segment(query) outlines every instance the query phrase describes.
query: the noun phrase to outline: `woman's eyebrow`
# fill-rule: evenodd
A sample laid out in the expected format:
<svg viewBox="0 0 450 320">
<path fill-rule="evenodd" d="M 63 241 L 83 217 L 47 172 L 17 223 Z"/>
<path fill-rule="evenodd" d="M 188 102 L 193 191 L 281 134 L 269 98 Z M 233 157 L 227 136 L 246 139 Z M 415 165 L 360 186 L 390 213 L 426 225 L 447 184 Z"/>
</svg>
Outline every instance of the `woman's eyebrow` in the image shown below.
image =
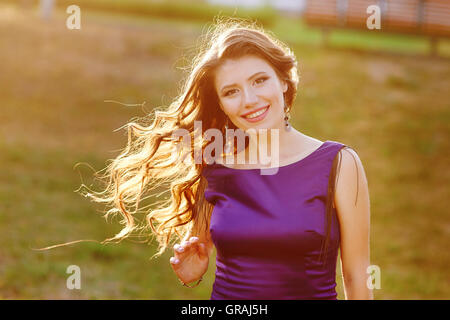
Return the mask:
<svg viewBox="0 0 450 320">
<path fill-rule="evenodd" d="M 256 76 L 260 74 L 264 74 L 267 72 L 261 71 L 259 72 L 258 72 L 249 77 L 247 80 L 249 80 Z M 222 87 L 221 91 L 222 91 L 228 87 L 230 87 L 236 85 L 234 82 L 233 84 L 229 84 Z"/>
</svg>

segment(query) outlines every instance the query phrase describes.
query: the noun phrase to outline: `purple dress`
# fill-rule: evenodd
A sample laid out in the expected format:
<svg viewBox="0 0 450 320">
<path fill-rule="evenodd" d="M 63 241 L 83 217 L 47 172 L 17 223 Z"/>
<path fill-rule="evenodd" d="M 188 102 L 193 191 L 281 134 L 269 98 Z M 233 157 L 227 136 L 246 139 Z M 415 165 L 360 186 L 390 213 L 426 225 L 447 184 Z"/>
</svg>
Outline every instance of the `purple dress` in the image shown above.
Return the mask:
<svg viewBox="0 0 450 320">
<path fill-rule="evenodd" d="M 319 148 L 301 160 L 280 167 L 275 175 L 261 175 L 260 169 L 234 169 L 216 163 L 206 166 L 203 173 L 208 182 L 205 192 L 205 199 L 215 206 L 211 214 L 210 229 L 211 236 L 217 251 L 215 279 L 210 300 L 221 299 L 291 300 L 306 299 L 337 299 L 336 286 L 336 265 L 340 239 L 339 222 L 334 208 L 326 263 L 324 267 L 318 259 L 320 252 L 322 241 L 326 234 L 325 228 L 326 218 L 326 200 L 329 177 L 334 159 L 338 151 L 346 145 L 333 141 L 325 141 Z"/>
</svg>

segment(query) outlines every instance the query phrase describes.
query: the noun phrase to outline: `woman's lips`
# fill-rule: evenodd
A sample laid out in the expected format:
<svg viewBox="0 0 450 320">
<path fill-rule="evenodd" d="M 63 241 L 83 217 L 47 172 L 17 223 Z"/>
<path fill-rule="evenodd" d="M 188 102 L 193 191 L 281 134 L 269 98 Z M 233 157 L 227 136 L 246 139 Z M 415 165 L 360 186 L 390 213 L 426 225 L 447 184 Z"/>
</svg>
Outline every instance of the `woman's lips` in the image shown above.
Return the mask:
<svg viewBox="0 0 450 320">
<path fill-rule="evenodd" d="M 257 122 L 263 120 L 267 114 L 269 109 L 270 109 L 270 105 L 267 106 L 256 111 L 251 113 L 252 114 L 256 112 L 258 112 L 265 109 L 266 107 L 266 110 L 261 114 L 256 117 L 250 118 L 245 117 L 247 116 L 242 116 L 246 121 L 251 122 Z"/>
</svg>

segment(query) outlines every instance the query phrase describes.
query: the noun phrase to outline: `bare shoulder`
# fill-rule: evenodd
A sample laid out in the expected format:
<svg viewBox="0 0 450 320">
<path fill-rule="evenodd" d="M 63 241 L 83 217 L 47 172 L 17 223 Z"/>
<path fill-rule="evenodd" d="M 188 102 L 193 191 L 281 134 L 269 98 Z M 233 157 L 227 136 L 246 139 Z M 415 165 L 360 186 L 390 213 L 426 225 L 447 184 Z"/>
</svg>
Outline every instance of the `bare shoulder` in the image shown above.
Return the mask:
<svg viewBox="0 0 450 320">
<path fill-rule="evenodd" d="M 346 167 L 344 168 L 350 169 L 352 166 L 355 170 L 359 164 L 362 168 L 362 163 L 357 153 L 353 148 L 345 146 L 339 152 L 341 159 L 341 166 Z"/>
<path fill-rule="evenodd" d="M 356 206 L 361 201 L 360 199 L 368 198 L 368 184 L 364 168 L 361 160 L 356 151 L 350 147 L 344 147 L 339 152 L 340 163 L 338 167 L 336 188 L 335 195 L 335 203 L 336 207 L 346 210 L 352 205 Z"/>
</svg>

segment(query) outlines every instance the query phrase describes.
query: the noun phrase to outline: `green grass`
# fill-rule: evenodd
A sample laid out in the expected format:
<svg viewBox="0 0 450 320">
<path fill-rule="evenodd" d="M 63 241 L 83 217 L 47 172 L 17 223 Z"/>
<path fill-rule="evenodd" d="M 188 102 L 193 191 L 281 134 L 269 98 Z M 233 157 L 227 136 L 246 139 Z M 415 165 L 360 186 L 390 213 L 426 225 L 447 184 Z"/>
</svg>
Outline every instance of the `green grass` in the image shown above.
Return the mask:
<svg viewBox="0 0 450 320">
<path fill-rule="evenodd" d="M 71 5 L 75 4 L 84 12 L 85 10 L 112 13 L 127 14 L 144 17 L 162 17 L 166 19 L 178 19 L 205 22 L 212 20 L 219 11 L 222 15 L 250 18 L 256 18 L 265 25 L 269 25 L 276 15 L 276 11 L 269 6 L 264 6 L 255 9 L 235 8 L 227 6 L 213 5 L 201 0 L 197 1 L 193 0 L 164 1 L 152 0 L 79 0 L 75 3 L 70 0 L 59 0 L 55 2 L 55 7 L 64 10 Z M 40 9 L 40 0 L 28 0 L 28 6 L 33 8 Z M 9 0 L 7 2 L 14 3 L 17 1 Z"/>
<path fill-rule="evenodd" d="M 323 36 L 320 28 L 307 26 L 301 19 L 282 17 L 270 6 L 264 6 L 254 9 L 248 9 L 240 7 L 213 5 L 203 0 L 158 1 L 152 0 L 80 0 L 76 2 L 82 13 L 88 11 L 90 15 L 94 12 L 102 13 L 117 14 L 116 19 L 127 19 L 125 15 L 132 19 L 135 25 L 140 18 L 144 24 L 148 22 L 148 17 L 170 20 L 173 25 L 180 21 L 182 25 L 187 21 L 204 24 L 213 20 L 217 15 L 249 18 L 256 19 L 264 26 L 272 29 L 282 36 L 285 40 L 305 45 L 322 45 Z M 383 28 L 379 30 L 331 29 L 329 40 L 329 44 L 336 48 L 347 48 L 399 53 L 428 55 L 430 51 L 429 37 L 418 35 L 406 35 L 384 32 Z M 450 40 L 446 38 L 440 38 L 438 46 L 438 55 L 450 58 Z M 56 7 L 63 10 L 74 3 L 69 0 L 61 0 L 56 2 Z M 28 6 L 39 9 L 39 0 L 30 0 Z M 15 3 L 15 1 L 7 0 L 8 2 Z"/>
<path fill-rule="evenodd" d="M 406 35 L 385 32 L 376 30 L 372 31 L 352 29 L 341 29 L 337 28 L 330 30 L 329 39 L 329 44 L 332 48 L 353 49 L 366 50 L 364 51 L 395 53 L 417 55 L 428 55 L 430 50 L 429 38 L 418 35 Z M 323 41 L 323 34 L 321 28 L 309 26 L 300 19 L 290 19 L 285 18 L 281 19 L 276 19 L 273 25 L 273 30 L 287 41 L 303 45 L 314 46 L 321 46 Z M 438 51 L 440 56 L 450 57 L 450 40 L 444 38 L 439 41 Z"/>
<path fill-rule="evenodd" d="M 143 115 L 154 107 L 168 104 L 175 95 L 182 73 L 176 68 L 183 64 L 183 57 L 205 27 L 205 23 L 197 20 L 179 20 L 84 11 L 81 31 L 70 31 L 65 28 L 65 13 L 59 10 L 52 21 L 42 23 L 33 12 L 14 10 L 7 11 L 0 5 L 0 81 L 2 85 L 0 115 L 0 250 L 0 298 L 27 299 L 86 299 L 208 299 L 214 279 L 214 255 L 204 282 L 195 289 L 184 288 L 178 282 L 169 265 L 170 251 L 158 260 L 148 260 L 155 252 L 156 244 L 141 244 L 130 241 L 105 246 L 88 242 L 41 252 L 30 249 L 81 239 L 103 240 L 116 234 L 121 227 L 116 220 L 105 222 L 100 213 L 105 209 L 74 192 L 83 183 L 95 186 L 92 169 L 87 166 L 73 167 L 82 161 L 99 170 L 125 146 L 125 131 L 113 132 L 132 118 Z M 273 32 L 292 46 L 299 60 L 301 79 L 298 96 L 293 111 L 293 125 L 299 130 L 318 139 L 339 141 L 353 147 L 358 153 L 364 165 L 369 184 L 371 204 L 371 263 L 381 267 L 381 289 L 374 292 L 376 299 L 446 299 L 450 295 L 448 269 L 450 258 L 446 247 L 450 230 L 446 201 L 449 197 L 448 182 L 450 105 L 447 92 L 450 84 L 450 62 L 445 59 L 430 59 L 424 56 L 390 55 L 388 51 L 419 52 L 423 49 L 415 39 L 382 37 L 377 40 L 387 53 L 382 55 L 372 49 L 373 38 L 366 33 L 354 37 L 341 35 L 331 36 L 336 45 L 358 46 L 366 51 L 325 49 L 319 46 L 320 32 L 286 18 L 273 21 Z M 73 264 L 80 266 L 82 274 L 82 290 L 66 289 L 67 267 Z M 144 107 L 127 107 L 103 101 L 114 100 L 126 103 L 145 103 Z M 342 281 L 338 270 L 338 299 L 344 299 Z"/>
</svg>

